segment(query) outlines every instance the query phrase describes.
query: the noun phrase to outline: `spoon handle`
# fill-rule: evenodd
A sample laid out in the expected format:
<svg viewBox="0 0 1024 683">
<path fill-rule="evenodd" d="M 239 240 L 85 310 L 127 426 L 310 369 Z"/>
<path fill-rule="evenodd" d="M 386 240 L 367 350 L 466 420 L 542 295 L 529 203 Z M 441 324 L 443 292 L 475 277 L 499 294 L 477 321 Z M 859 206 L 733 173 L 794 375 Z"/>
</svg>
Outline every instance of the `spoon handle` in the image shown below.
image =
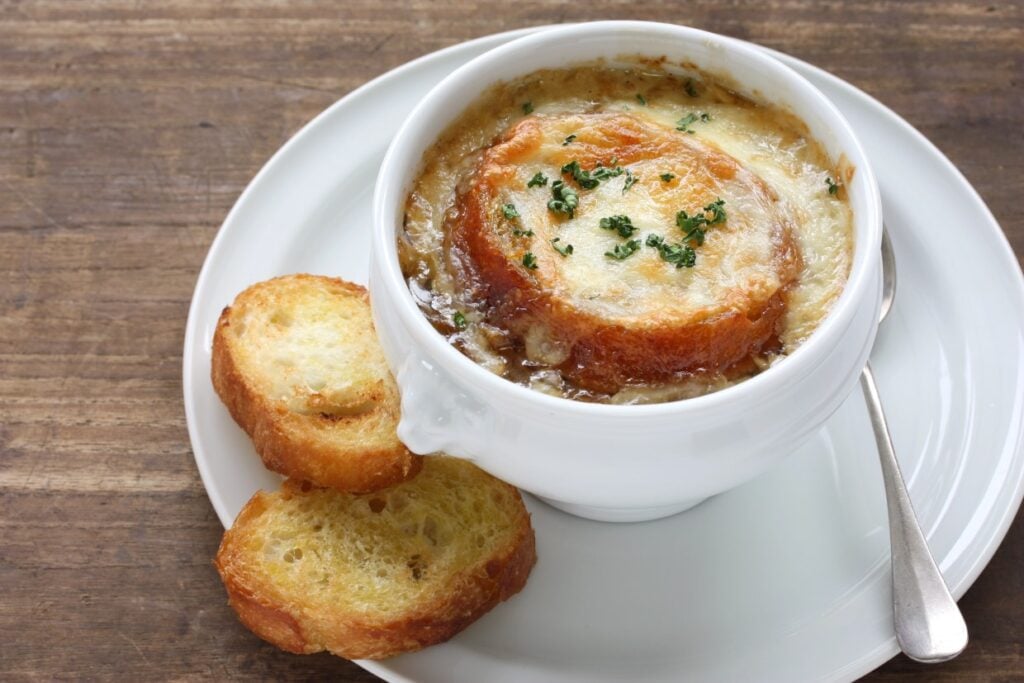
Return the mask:
<svg viewBox="0 0 1024 683">
<path fill-rule="evenodd" d="M 967 627 L 955 601 L 950 594 L 932 557 L 915 515 L 895 454 L 871 367 L 868 363 L 861 374 L 861 383 L 877 443 L 887 500 L 891 547 L 894 618 L 897 639 L 903 652 L 913 660 L 928 663 L 944 662 L 962 653 L 968 642 Z"/>
</svg>

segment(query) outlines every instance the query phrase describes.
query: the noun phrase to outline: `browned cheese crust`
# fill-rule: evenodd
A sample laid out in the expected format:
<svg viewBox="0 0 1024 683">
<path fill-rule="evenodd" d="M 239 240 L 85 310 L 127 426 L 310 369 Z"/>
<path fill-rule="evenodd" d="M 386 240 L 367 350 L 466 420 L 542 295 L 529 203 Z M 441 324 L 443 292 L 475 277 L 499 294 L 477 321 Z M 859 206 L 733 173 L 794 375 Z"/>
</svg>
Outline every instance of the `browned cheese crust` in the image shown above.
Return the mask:
<svg viewBox="0 0 1024 683">
<path fill-rule="evenodd" d="M 786 292 L 799 276 L 801 259 L 786 217 L 775 209 L 777 198 L 762 180 L 712 145 L 621 112 L 553 116 L 533 115 L 522 120 L 483 154 L 470 181 L 458 192 L 455 208 L 447 223 L 455 265 L 478 299 L 488 301 L 488 321 L 523 338 L 539 325 L 547 337 L 571 348 L 558 370 L 585 388 L 613 392 L 630 382 L 668 380 L 683 373 L 726 372 L 775 342 L 786 305 Z M 634 314 L 597 309 L 573 293 L 577 283 L 566 281 L 565 269 L 573 264 L 545 244 L 558 235 L 558 215 L 533 211 L 530 225 L 536 234 L 528 244 L 512 233 L 502 217 L 501 206 L 525 184 L 538 161 L 552 169 L 576 160 L 584 170 L 619 165 L 632 169 L 638 185 L 629 192 L 645 192 L 670 221 L 679 207 L 701 207 L 723 196 L 756 203 L 771 225 L 759 229 L 770 234 L 769 263 L 761 263 L 757 282 L 724 283 L 710 302 L 691 301 L 685 287 L 656 305 L 646 301 Z M 752 228 L 742 220 L 735 201 L 728 203 L 731 219 L 710 231 L 696 270 L 712 271 L 728 257 L 722 251 L 738 243 L 739 232 Z M 648 250 L 629 264 L 645 259 L 641 276 L 669 277 L 662 272 L 674 269 Z M 602 214 L 587 214 L 588 192 L 577 187 L 581 201 L 576 217 L 586 216 L 596 226 Z M 685 181 L 663 182 L 659 175 L 667 169 L 685 169 Z M 528 248 L 537 257 L 537 269 L 525 268 L 522 257 Z M 530 195 L 518 193 L 520 211 L 526 212 Z M 574 136 L 572 145 L 559 143 L 570 134 Z M 546 202 L 551 193 L 533 191 Z M 570 175 L 560 178 L 574 188 Z M 609 260 L 607 268 L 623 267 Z"/>
</svg>

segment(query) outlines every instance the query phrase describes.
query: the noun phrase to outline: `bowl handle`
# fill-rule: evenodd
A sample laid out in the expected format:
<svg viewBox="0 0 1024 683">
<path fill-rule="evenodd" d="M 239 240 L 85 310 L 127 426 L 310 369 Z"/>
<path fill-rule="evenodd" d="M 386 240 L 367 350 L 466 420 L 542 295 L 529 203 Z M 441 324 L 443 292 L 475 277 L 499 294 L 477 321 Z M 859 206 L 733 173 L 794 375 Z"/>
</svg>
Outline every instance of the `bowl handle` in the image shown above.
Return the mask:
<svg viewBox="0 0 1024 683">
<path fill-rule="evenodd" d="M 398 437 L 412 452 L 423 455 L 441 452 L 473 461 L 482 451 L 480 447 L 494 432 L 494 416 L 489 408 L 457 386 L 443 371 L 414 353 L 407 356 L 396 375 L 401 392 L 401 417 L 398 429 Z"/>
</svg>

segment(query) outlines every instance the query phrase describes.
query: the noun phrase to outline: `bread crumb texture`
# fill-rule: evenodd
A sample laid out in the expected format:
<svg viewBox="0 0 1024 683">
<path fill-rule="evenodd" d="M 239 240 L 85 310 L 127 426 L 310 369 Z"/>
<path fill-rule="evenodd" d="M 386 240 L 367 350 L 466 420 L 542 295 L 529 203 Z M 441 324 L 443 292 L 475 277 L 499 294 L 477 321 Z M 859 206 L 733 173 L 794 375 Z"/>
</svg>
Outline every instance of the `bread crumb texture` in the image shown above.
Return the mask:
<svg viewBox="0 0 1024 683">
<path fill-rule="evenodd" d="M 373 334 L 372 318 L 365 291 L 360 287 L 329 278 L 310 276 L 289 276 L 254 285 L 240 295 L 233 306 L 236 310 L 229 330 L 240 365 L 248 374 L 256 390 L 299 414 L 337 417 L 362 414 L 369 411 L 391 373 L 375 340 L 368 343 L 365 335 Z"/>
<path fill-rule="evenodd" d="M 308 275 L 290 275 L 255 284 L 242 292 L 220 317 L 214 337 L 212 355 L 212 381 L 217 392 L 238 424 L 249 434 L 266 467 L 276 472 L 345 491 L 365 492 L 389 486 L 416 474 L 420 462 L 396 437 L 401 405 L 398 390 L 376 337 L 367 292 L 363 287 L 333 278 Z"/>
<path fill-rule="evenodd" d="M 536 558 L 533 531 L 519 492 L 467 462 L 445 456 L 428 457 L 418 477 L 374 494 L 348 494 L 289 479 L 278 493 L 258 492 L 247 504 L 223 540 L 216 561 L 233 606 L 244 623 L 259 636 L 289 651 L 307 653 L 327 650 L 347 658 L 382 658 L 446 640 L 523 587 Z"/>
</svg>

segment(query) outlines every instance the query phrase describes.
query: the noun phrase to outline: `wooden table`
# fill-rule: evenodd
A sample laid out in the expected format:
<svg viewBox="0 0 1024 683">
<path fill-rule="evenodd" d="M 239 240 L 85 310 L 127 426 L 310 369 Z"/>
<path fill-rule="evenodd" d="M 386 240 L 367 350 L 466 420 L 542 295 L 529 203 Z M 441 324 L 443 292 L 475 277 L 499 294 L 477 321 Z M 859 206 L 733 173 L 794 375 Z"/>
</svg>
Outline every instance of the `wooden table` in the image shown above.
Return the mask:
<svg viewBox="0 0 1024 683">
<path fill-rule="evenodd" d="M 310 118 L 359 84 L 409 59 L 467 39 L 516 27 L 597 18 L 651 19 L 689 24 L 771 46 L 828 69 L 878 97 L 923 131 L 960 167 L 991 207 L 1019 255 L 1024 253 L 1024 10 L 1019 2 L 852 2 L 823 5 L 811 1 L 654 3 L 597 0 L 585 3 L 468 1 L 384 7 L 376 0 L 341 3 L 69 2 L 0 2 L 0 678 L 145 679 L 195 678 L 296 679 L 320 675 L 359 681 L 376 680 L 354 665 L 326 655 L 299 657 L 279 652 L 253 637 L 235 620 L 211 563 L 222 529 L 205 495 L 192 459 L 182 406 L 181 351 L 186 314 L 197 273 L 218 226 L 245 185 L 272 153 Z M 972 631 L 972 644 L 961 659 L 930 669 L 897 657 L 868 680 L 1024 679 L 1024 527 L 1019 518 L 994 560 L 961 603 Z"/>
</svg>

